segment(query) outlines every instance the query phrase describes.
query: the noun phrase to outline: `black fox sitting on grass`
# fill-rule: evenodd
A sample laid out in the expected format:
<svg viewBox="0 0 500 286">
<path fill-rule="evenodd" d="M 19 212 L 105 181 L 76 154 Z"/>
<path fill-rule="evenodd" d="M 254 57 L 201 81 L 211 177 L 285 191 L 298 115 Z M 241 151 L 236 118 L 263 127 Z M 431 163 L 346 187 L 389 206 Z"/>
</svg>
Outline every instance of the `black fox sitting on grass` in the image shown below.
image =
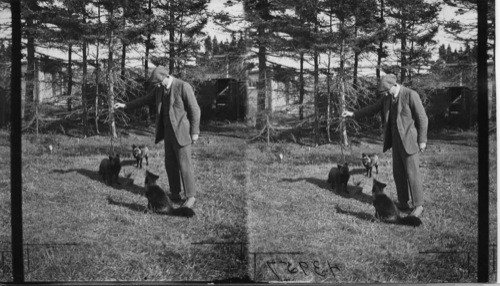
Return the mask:
<svg viewBox="0 0 500 286">
<path fill-rule="evenodd" d="M 146 190 L 145 195 L 148 201 L 148 209 L 155 213 L 186 217 L 191 217 L 195 215 L 195 213 L 192 209 L 188 207 L 184 207 L 174 208 L 171 201 L 162 188 L 157 185 L 156 182 L 159 176 L 152 173 L 146 170 L 145 183 Z"/>
<path fill-rule="evenodd" d="M 121 169 L 120 157 L 119 154 L 114 155 L 116 156 L 109 155 L 109 159 L 107 158 L 103 159 L 100 164 L 99 169 L 99 174 L 104 181 L 107 185 L 111 185 L 114 183 L 118 183 L 118 179 L 119 173 Z"/>
<path fill-rule="evenodd" d="M 407 225 L 416 227 L 421 225 L 422 221 L 417 217 L 411 215 L 403 217 L 401 216 L 397 207 L 395 203 L 384 193 L 384 189 L 386 186 L 386 184 L 373 179 L 373 186 L 372 190 L 373 200 L 373 204 L 375 208 L 375 217 L 381 221 L 388 223 L 392 223 L 396 224 Z"/>
<path fill-rule="evenodd" d="M 142 165 L 143 159 L 146 159 L 146 165 L 149 165 L 148 160 L 149 150 L 147 146 L 143 145 L 138 146 L 136 145 L 132 145 L 132 153 L 134 157 L 136 160 L 137 165 L 135 166 L 142 169 Z"/>
<path fill-rule="evenodd" d="M 342 191 L 346 193 L 348 193 L 347 188 L 347 184 L 349 180 L 350 177 L 348 164 L 347 161 L 344 165 L 338 164 L 337 167 L 332 167 L 330 171 L 328 176 L 327 183 L 331 185 L 332 189 L 334 189 L 338 191 Z"/>
<path fill-rule="evenodd" d="M 377 155 L 375 154 L 368 154 L 362 153 L 362 162 L 366 169 L 366 176 L 371 177 L 372 177 L 372 170 L 374 166 L 376 168 L 376 172 L 378 175 L 378 167 L 379 159 Z"/>
</svg>

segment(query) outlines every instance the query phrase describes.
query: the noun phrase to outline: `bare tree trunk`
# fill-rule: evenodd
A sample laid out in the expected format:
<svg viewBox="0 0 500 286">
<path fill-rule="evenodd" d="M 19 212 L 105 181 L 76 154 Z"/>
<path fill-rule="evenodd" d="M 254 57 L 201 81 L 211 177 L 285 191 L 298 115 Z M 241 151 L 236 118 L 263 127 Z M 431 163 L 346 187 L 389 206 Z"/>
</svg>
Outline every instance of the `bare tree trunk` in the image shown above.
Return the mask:
<svg viewBox="0 0 500 286">
<path fill-rule="evenodd" d="M 331 80 L 331 58 L 332 52 L 330 48 L 328 52 L 327 74 L 327 83 L 326 81 L 327 87 L 327 112 L 326 116 L 327 116 L 326 128 L 327 138 L 328 142 L 331 142 L 331 123 L 332 101 Z M 332 33 L 332 22 L 333 18 L 331 12 L 329 15 L 329 25 L 330 33 Z"/>
<path fill-rule="evenodd" d="M 412 77 L 412 69 L 414 58 L 414 42 L 412 39 L 410 42 L 410 49 L 408 54 L 407 65 L 407 80 L 411 85 Z"/>
<path fill-rule="evenodd" d="M 72 111 L 72 97 L 71 99 L 72 94 L 73 80 L 72 61 L 72 46 L 73 46 L 70 42 L 68 52 L 68 63 L 67 70 L 68 76 L 67 95 L 67 109 L 68 111 Z"/>
<path fill-rule="evenodd" d="M 34 22 L 32 18 L 28 17 L 26 21 L 27 46 L 26 44 L 27 52 L 27 67 L 25 79 L 26 83 L 25 90 L 25 97 L 24 118 L 29 118 L 34 115 L 34 105 L 35 101 L 34 94 L 35 67 L 35 40 L 34 36 L 32 32 L 35 28 Z"/>
<path fill-rule="evenodd" d="M 319 145 L 320 136 L 320 132 L 319 111 L 319 66 L 318 61 L 319 55 L 317 51 L 315 49 L 314 54 L 314 95 L 315 123 L 314 127 L 315 131 L 315 145 Z"/>
<path fill-rule="evenodd" d="M 345 81 L 345 47 L 346 43 L 344 38 L 342 38 L 340 46 L 339 57 L 340 57 L 339 78 L 338 82 L 339 86 L 338 90 L 340 94 L 340 106 L 339 111 L 341 115 L 346 108 L 346 104 Z M 348 146 L 348 142 L 346 126 L 344 121 L 341 121 L 341 127 L 340 125 L 341 135 L 341 141 L 343 146 Z M 345 24 L 342 19 L 339 24 L 340 26 L 339 30 L 343 30 Z"/>
<path fill-rule="evenodd" d="M 33 94 L 34 100 L 33 99 L 34 106 L 34 111 L 35 123 L 36 137 L 38 140 L 39 136 L 39 109 L 40 97 L 40 93 L 39 86 L 40 88 L 39 80 L 38 76 L 35 76 L 34 79 L 34 91 L 33 89 L 34 95 Z M 34 65 L 35 75 L 37 75 L 37 72 L 39 67 L 36 61 L 35 61 Z"/>
<path fill-rule="evenodd" d="M 96 88 L 95 99 L 95 103 L 94 114 L 95 112 L 94 121 L 95 128 L 96 130 L 96 134 L 100 134 L 98 120 L 99 122 L 99 91 L 100 93 L 99 86 L 100 83 L 99 78 L 100 74 L 99 69 L 99 64 L 97 64 L 96 73 Z"/>
<path fill-rule="evenodd" d="M 315 122 L 314 126 L 315 132 L 315 145 L 319 145 L 320 137 L 320 133 L 319 110 L 319 54 L 317 50 L 317 46 L 314 46 L 314 50 L 313 54 L 314 60 L 314 98 Z M 318 25 L 319 24 L 315 23 L 315 31 L 317 34 L 318 30 Z"/>
<path fill-rule="evenodd" d="M 121 59 L 120 78 L 123 80 L 125 80 L 125 70 L 126 52 L 126 44 L 122 42 L 122 48 Z M 126 86 L 123 87 L 126 89 Z"/>
<path fill-rule="evenodd" d="M 113 64 L 114 42 L 114 34 L 112 29 L 109 29 L 108 40 L 108 64 L 106 76 L 107 82 L 107 88 L 108 110 L 109 116 L 108 116 L 110 131 L 110 133 L 113 138 L 117 138 L 116 128 L 115 124 L 114 107 L 113 109 L 114 101 L 114 87 L 115 83 L 114 78 Z M 113 18 L 114 11 L 111 9 L 109 18 L 110 17 L 108 21 L 111 22 Z"/>
<path fill-rule="evenodd" d="M 99 39 L 97 40 L 96 55 L 96 83 L 95 104 L 95 114 L 94 121 L 96 132 L 96 134 L 100 134 L 98 122 L 99 120 L 99 95 L 100 89 L 99 91 L 100 79 L 100 72 L 99 51 L 100 47 L 99 43 Z M 100 18 L 100 14 L 101 8 L 99 4 L 98 7 L 98 19 L 99 27 L 101 23 Z"/>
<path fill-rule="evenodd" d="M 354 54 L 353 73 L 353 88 L 356 89 L 357 89 L 358 81 L 358 73 L 359 57 L 360 53 L 358 49 L 355 49 Z M 358 16 L 355 17 L 354 33 L 354 37 L 357 38 L 358 36 Z"/>
<path fill-rule="evenodd" d="M 176 56 L 175 49 L 175 15 L 172 2 L 170 2 L 170 4 L 169 9 L 170 9 L 169 13 L 170 19 L 169 18 L 170 23 L 169 34 L 169 72 L 172 74 L 174 72 Z"/>
<path fill-rule="evenodd" d="M 401 34 L 401 75 L 400 80 L 402 84 L 404 84 L 406 80 L 407 60 L 406 56 L 407 52 L 406 51 L 407 46 L 406 27 L 406 20 L 402 19 L 401 22 L 402 33 Z"/>
<path fill-rule="evenodd" d="M 300 53 L 300 63 L 299 82 L 299 119 L 302 120 L 304 119 L 304 105 L 303 107 L 304 101 L 304 96 L 305 92 L 304 87 L 305 89 L 304 76 L 304 53 L 302 50 Z"/>
<path fill-rule="evenodd" d="M 87 42 L 86 38 L 83 39 L 82 60 L 82 66 L 83 64 L 82 71 L 82 97 L 83 119 L 83 126 L 84 130 L 83 131 L 85 136 L 88 136 L 88 120 L 87 99 L 87 72 L 88 74 L 87 67 Z"/>
<path fill-rule="evenodd" d="M 121 40 L 122 45 L 121 62 L 120 77 L 123 82 L 125 79 L 125 69 L 126 55 L 126 51 L 127 45 L 124 39 Z M 124 10 L 124 13 L 122 21 L 123 29 L 127 28 L 126 27 L 126 19 L 125 15 L 126 13 Z M 126 85 L 124 85 L 124 90 L 126 90 Z"/>
<path fill-rule="evenodd" d="M 380 80 L 381 74 L 380 75 L 381 64 L 383 53 L 383 41 L 381 38 L 379 42 L 377 62 L 376 75 L 377 82 Z M 381 24 L 384 23 L 384 0 L 380 0 L 380 19 Z"/>
<path fill-rule="evenodd" d="M 267 67 L 266 62 L 266 48 L 264 44 L 259 42 L 258 55 L 258 61 L 259 73 L 257 85 L 257 116 L 256 125 L 257 129 L 262 128 L 266 123 L 266 96 L 267 92 L 266 91 L 267 87 L 266 80 L 266 71 Z M 265 37 L 264 36 L 265 31 L 263 27 L 259 27 L 258 30 L 259 38 Z"/>
<path fill-rule="evenodd" d="M 145 79 L 148 79 L 149 67 L 148 68 L 149 58 L 149 54 L 151 43 L 151 34 L 150 30 L 148 30 L 146 43 L 144 67 L 145 77 Z M 152 9 L 152 0 L 149 0 L 148 3 L 148 23 L 149 25 L 151 21 Z"/>
</svg>

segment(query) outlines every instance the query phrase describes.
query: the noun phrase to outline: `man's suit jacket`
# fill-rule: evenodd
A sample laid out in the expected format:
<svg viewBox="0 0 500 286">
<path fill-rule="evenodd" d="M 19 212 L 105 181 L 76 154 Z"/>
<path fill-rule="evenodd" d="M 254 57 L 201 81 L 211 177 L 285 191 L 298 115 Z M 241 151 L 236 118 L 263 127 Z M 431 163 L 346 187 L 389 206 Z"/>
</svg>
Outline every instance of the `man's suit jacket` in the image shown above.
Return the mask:
<svg viewBox="0 0 500 286">
<path fill-rule="evenodd" d="M 176 138 L 180 146 L 185 146 L 191 143 L 191 134 L 200 134 L 199 128 L 201 111 L 195 97 L 193 89 L 190 84 L 177 78 L 173 78 L 170 88 L 170 94 L 168 112 L 168 117 Z M 154 101 L 156 105 L 156 126 L 155 145 L 164 139 L 164 117 L 162 113 L 163 96 L 169 96 L 168 90 L 165 87 L 163 92 L 158 92 L 153 89 L 148 95 L 126 103 L 125 109 L 133 109 L 150 103 Z"/>
<path fill-rule="evenodd" d="M 426 143 L 427 139 L 428 119 L 420 98 L 417 92 L 408 88 L 401 86 L 397 108 L 397 114 L 396 119 L 397 129 L 406 152 L 411 155 L 417 153 L 419 149 L 418 143 Z M 389 123 L 390 110 L 392 102 L 392 95 L 382 97 L 377 103 L 354 112 L 356 118 L 372 115 L 381 111 L 383 112 L 384 134 L 384 142 L 383 153 L 392 147 L 392 141 L 390 137 L 391 127 Z"/>
</svg>

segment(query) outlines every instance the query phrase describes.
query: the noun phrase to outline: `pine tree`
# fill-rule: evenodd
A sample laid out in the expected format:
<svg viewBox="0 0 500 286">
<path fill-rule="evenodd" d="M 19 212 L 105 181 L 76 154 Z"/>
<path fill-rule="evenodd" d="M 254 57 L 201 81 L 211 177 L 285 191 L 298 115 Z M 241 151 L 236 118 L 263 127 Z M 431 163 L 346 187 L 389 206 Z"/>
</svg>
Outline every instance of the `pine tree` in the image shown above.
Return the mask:
<svg viewBox="0 0 500 286">
<path fill-rule="evenodd" d="M 160 2 L 157 8 L 164 13 L 160 17 L 165 24 L 165 28 L 168 33 L 169 38 L 168 43 L 168 64 L 170 72 L 174 74 L 181 74 L 184 70 L 184 64 L 191 57 L 195 57 L 199 47 L 197 38 L 203 35 L 203 29 L 207 23 L 208 19 L 206 15 L 208 0 L 168 0 L 166 3 Z"/>
<path fill-rule="evenodd" d="M 430 46 L 435 44 L 434 38 L 438 30 L 438 26 L 437 20 L 439 9 L 439 3 L 431 3 L 424 0 L 387 0 L 388 11 L 387 16 L 395 20 L 392 26 L 395 32 L 395 41 L 398 41 L 400 45 L 399 54 L 401 74 L 400 81 L 404 84 L 409 76 L 410 80 L 414 68 L 424 61 L 430 58 Z"/>
<path fill-rule="evenodd" d="M 207 36 L 204 41 L 205 55 L 205 59 L 208 60 L 213 55 L 213 51 L 212 40 L 210 36 Z"/>
<path fill-rule="evenodd" d="M 257 84 L 257 112 L 256 127 L 259 129 L 267 125 L 268 110 L 266 110 L 267 88 L 268 71 L 267 64 L 268 48 L 270 43 L 271 29 L 274 16 L 271 15 L 273 4 L 271 0 L 244 0 L 243 5 L 246 19 L 250 24 L 254 34 L 255 44 L 257 50 L 258 66 L 259 72 Z"/>
<path fill-rule="evenodd" d="M 455 17 L 447 20 L 443 26 L 445 31 L 456 39 L 465 43 L 469 41 L 477 42 L 477 23 L 468 23 L 460 20 L 460 17 Z M 488 41 L 488 50 L 492 57 L 494 57 L 495 37 L 495 8 L 496 4 L 495 0 L 483 0 L 487 1 L 488 11 L 487 11 Z M 457 16 L 461 16 L 470 13 L 477 14 L 477 1 L 473 0 L 444 0 L 446 5 L 457 8 L 456 13 Z"/>
<path fill-rule="evenodd" d="M 442 60 L 446 60 L 446 48 L 444 44 L 443 44 L 441 45 L 440 46 L 438 51 L 439 57 Z"/>
</svg>

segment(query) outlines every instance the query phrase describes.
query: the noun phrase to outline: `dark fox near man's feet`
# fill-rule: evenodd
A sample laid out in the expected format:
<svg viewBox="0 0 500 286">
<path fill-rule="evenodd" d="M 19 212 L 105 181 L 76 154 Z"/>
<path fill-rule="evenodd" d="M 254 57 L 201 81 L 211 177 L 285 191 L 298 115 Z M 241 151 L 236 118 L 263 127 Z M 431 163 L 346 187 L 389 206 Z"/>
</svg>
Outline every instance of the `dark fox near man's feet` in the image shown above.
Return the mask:
<svg viewBox="0 0 500 286">
<path fill-rule="evenodd" d="M 346 193 L 348 193 L 347 188 L 347 184 L 349 180 L 350 177 L 348 164 L 347 161 L 344 165 L 338 164 L 337 167 L 332 167 L 330 171 L 328 176 L 327 183 L 334 189 L 338 191 L 342 191 Z"/>
<path fill-rule="evenodd" d="M 146 159 L 146 165 L 149 165 L 148 160 L 149 150 L 147 146 L 143 145 L 138 146 L 136 145 L 132 145 L 132 153 L 135 159 L 137 164 L 136 167 L 141 168 L 142 168 L 142 165 L 143 159 Z"/>
<path fill-rule="evenodd" d="M 162 188 L 158 186 L 156 182 L 159 176 L 152 173 L 146 170 L 145 183 L 146 190 L 145 195 L 148 201 L 148 209 L 154 212 L 154 213 L 171 215 L 175 216 L 190 217 L 194 216 L 195 212 L 191 208 L 187 207 L 182 207 L 174 208 L 171 201 Z"/>
<path fill-rule="evenodd" d="M 362 162 L 366 169 L 366 176 L 371 177 L 372 177 L 372 170 L 374 166 L 376 168 L 376 172 L 378 175 L 378 167 L 379 159 L 377 155 L 375 154 L 367 154 L 363 153 L 362 156 Z"/>
<path fill-rule="evenodd" d="M 118 153 L 114 156 L 110 155 L 109 158 L 106 158 L 101 161 L 99 168 L 99 174 L 103 180 L 104 180 L 107 185 L 111 185 L 114 183 L 118 183 L 118 179 L 119 173 L 121 169 L 120 157 Z"/>
<path fill-rule="evenodd" d="M 404 225 L 415 226 L 419 226 L 423 223 L 419 218 L 411 215 L 402 217 L 395 203 L 384 193 L 384 189 L 386 186 L 386 184 L 373 179 L 373 186 L 372 190 L 373 198 L 373 204 L 375 208 L 375 217 L 380 220 L 387 223 L 391 223 Z"/>
</svg>

